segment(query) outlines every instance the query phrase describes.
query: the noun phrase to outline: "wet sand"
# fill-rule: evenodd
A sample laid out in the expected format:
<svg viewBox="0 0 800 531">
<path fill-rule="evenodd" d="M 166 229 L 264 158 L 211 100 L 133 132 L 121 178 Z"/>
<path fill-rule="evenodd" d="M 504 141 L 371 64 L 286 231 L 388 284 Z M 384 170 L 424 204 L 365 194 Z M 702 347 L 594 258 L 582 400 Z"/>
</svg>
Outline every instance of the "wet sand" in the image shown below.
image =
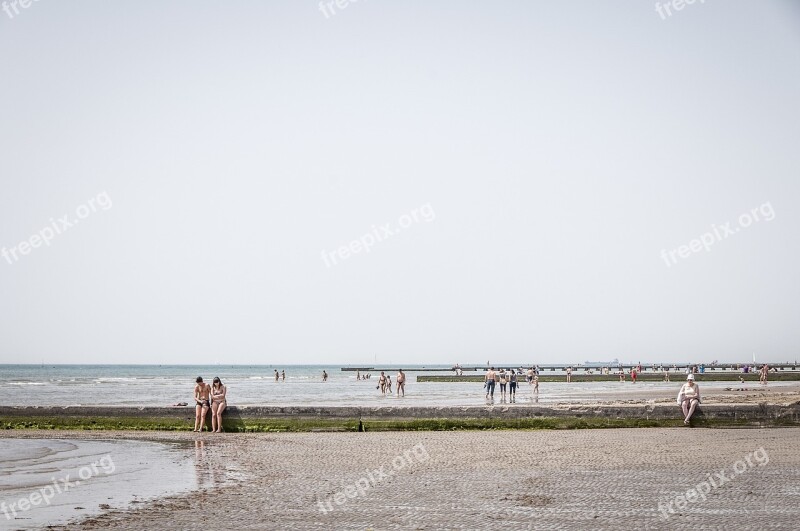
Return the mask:
<svg viewBox="0 0 800 531">
<path fill-rule="evenodd" d="M 243 472 L 241 482 L 208 488 L 193 494 L 172 496 L 127 510 L 112 510 L 64 529 L 188 529 L 197 527 L 225 529 L 552 529 L 795 529 L 800 512 L 800 428 L 746 429 L 653 428 L 616 430 L 282 434 L 104 433 L 63 433 L 69 439 L 90 440 L 97 438 L 150 439 L 194 444 L 203 440 L 207 473 L 232 467 Z M 722 470 L 730 480 L 710 490 L 705 499 L 686 500 L 686 492 Z M 29 437 L 36 434 L 20 432 L 1 436 Z"/>
<path fill-rule="evenodd" d="M 144 440 L 113 440 L 103 435 L 87 437 L 81 434 L 74 438 L 64 433 L 53 434 L 39 431 L 25 433 L 23 437 L 9 438 L 7 432 L 0 440 L 0 529 L 37 529 L 50 525 L 62 524 L 111 509 L 124 509 L 162 497 L 191 491 L 209 484 L 221 483 L 203 477 L 203 470 L 197 463 L 201 461 L 202 445 L 196 450 L 192 441 L 155 442 Z"/>
</svg>

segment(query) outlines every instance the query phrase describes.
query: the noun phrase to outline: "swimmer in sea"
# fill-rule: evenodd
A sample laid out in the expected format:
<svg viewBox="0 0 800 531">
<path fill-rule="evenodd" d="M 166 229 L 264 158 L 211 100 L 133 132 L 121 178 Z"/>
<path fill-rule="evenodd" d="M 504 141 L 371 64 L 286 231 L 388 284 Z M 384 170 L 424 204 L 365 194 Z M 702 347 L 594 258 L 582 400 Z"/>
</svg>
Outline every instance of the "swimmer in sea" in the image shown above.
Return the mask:
<svg viewBox="0 0 800 531">
<path fill-rule="evenodd" d="M 397 384 L 397 396 L 400 397 L 402 392 L 402 396 L 404 397 L 404 390 L 406 378 L 405 373 L 400 368 L 396 378 Z"/>
<path fill-rule="evenodd" d="M 210 408 L 210 387 L 208 384 L 204 383 L 202 377 L 198 376 L 196 379 L 196 385 L 194 389 L 194 397 L 196 404 L 196 417 L 194 431 L 197 432 L 201 432 L 205 424 L 207 414 Z"/>
</svg>

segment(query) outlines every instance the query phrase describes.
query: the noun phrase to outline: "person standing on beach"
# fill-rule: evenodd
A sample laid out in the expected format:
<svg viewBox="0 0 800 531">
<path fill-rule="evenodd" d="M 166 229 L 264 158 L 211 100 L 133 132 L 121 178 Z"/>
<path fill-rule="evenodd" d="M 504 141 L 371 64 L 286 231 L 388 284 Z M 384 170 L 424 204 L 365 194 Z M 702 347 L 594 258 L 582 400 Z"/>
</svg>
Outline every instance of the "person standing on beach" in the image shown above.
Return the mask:
<svg viewBox="0 0 800 531">
<path fill-rule="evenodd" d="M 194 432 L 201 432 L 205 424 L 207 414 L 210 408 L 210 386 L 204 383 L 202 377 L 198 376 L 196 379 L 196 385 L 194 389 L 194 397 L 196 404 L 196 416 Z"/>
<path fill-rule="evenodd" d="M 490 399 L 493 400 L 493 395 L 495 387 L 495 381 L 496 375 L 494 367 L 490 367 L 485 376 L 485 387 L 487 391 L 486 395 L 486 399 L 492 398 Z"/>
<path fill-rule="evenodd" d="M 509 379 L 509 399 L 511 403 L 515 403 L 515 396 L 517 385 L 517 375 L 516 371 L 512 370 Z"/>
<path fill-rule="evenodd" d="M 212 422 L 212 432 L 222 433 L 222 414 L 226 408 L 227 404 L 226 399 L 227 388 L 221 383 L 220 377 L 214 377 L 211 390 L 212 400 L 211 404 Z"/>
<path fill-rule="evenodd" d="M 677 400 L 682 409 L 685 417 L 684 424 L 689 426 L 690 420 L 695 411 L 696 407 L 700 404 L 700 395 L 699 386 L 695 383 L 693 374 L 689 374 L 687 377 L 687 382 L 683 384 L 679 392 Z"/>
<path fill-rule="evenodd" d="M 404 398 L 404 389 L 405 385 L 406 377 L 402 369 L 400 368 L 396 378 L 397 384 L 397 389 L 398 397 L 402 395 Z"/>
</svg>

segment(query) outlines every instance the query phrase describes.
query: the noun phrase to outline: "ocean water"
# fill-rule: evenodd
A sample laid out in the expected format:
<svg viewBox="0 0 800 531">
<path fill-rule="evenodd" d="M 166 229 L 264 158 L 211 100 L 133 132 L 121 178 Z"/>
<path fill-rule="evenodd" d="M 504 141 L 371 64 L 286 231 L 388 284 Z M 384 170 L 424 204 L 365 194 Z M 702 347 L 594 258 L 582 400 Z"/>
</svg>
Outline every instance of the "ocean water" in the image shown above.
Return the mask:
<svg viewBox="0 0 800 531">
<path fill-rule="evenodd" d="M 418 372 L 419 366 L 403 367 L 407 375 L 406 396 L 400 400 L 395 394 L 384 396 L 376 389 L 378 374 L 373 371 L 371 380 L 357 381 L 355 372 L 341 371 L 341 367 L 315 365 L 273 366 L 217 365 L 207 366 L 166 365 L 0 365 L 0 386 L 7 390 L 4 396 L 4 406 L 100 405 L 167 406 L 182 402 L 192 404 L 195 379 L 199 374 L 208 383 L 217 375 L 228 388 L 228 405 L 358 405 L 362 406 L 481 405 L 485 403 L 482 383 L 455 382 L 451 383 L 416 382 L 417 375 L 453 375 L 447 366 L 438 371 Z M 675 396 L 684 376 L 677 372 L 670 383 L 656 382 L 640 382 L 635 385 L 616 382 L 564 383 L 540 383 L 539 403 L 625 399 L 626 395 L 649 390 L 667 397 Z M 517 400 L 523 403 L 532 397 L 529 387 L 522 377 Z M 702 384 L 705 389 L 730 387 L 734 382 L 708 382 Z M 274 381 L 274 369 L 286 371 L 286 381 Z M 328 371 L 328 382 L 322 382 L 322 370 Z M 397 374 L 393 371 L 390 375 L 394 383 Z M 495 392 L 495 400 L 499 400 L 499 387 Z M 482 374 L 477 371 L 464 374 Z"/>
</svg>

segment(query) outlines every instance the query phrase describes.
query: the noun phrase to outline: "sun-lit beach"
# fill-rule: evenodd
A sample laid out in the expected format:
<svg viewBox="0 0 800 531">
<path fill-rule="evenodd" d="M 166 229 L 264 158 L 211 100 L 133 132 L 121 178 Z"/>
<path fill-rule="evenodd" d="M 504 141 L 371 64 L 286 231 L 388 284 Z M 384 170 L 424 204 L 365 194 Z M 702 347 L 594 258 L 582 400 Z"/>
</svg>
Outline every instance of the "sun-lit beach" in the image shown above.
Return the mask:
<svg viewBox="0 0 800 531">
<path fill-rule="evenodd" d="M 406 530 L 475 529 L 610 530 L 796 529 L 800 520 L 800 238 L 800 104 L 800 1 L 611 0 L 394 2 L 374 0 L 136 2 L 0 0 L 0 390 L 0 530 Z"/>
</svg>

